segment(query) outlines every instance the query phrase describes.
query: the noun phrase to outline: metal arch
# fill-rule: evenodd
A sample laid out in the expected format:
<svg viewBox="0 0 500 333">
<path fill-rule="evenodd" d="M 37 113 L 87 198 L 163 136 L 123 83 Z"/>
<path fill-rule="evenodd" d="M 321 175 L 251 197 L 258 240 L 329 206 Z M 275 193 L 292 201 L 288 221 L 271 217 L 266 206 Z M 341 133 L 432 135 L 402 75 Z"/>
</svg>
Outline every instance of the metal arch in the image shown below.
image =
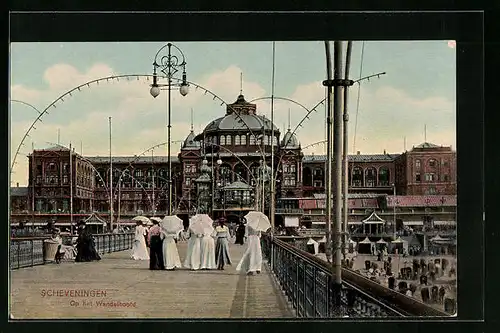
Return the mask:
<svg viewBox="0 0 500 333">
<path fill-rule="evenodd" d="M 45 108 L 37 117 L 33 122 L 25 133 L 21 141 L 16 150 L 11 167 L 10 173 L 12 173 L 19 152 L 25 141 L 32 129 L 36 129 L 35 125 L 38 121 L 42 122 L 42 117 L 46 114 L 48 114 L 48 110 L 52 107 L 56 108 L 56 104 L 60 101 L 64 101 L 65 96 L 72 96 L 72 93 L 76 91 L 81 91 L 81 89 L 86 87 L 90 88 L 91 84 L 98 83 L 102 81 L 108 82 L 111 80 L 115 80 L 119 81 L 120 78 L 127 78 L 128 81 L 131 78 L 147 78 L 154 76 L 151 74 L 124 74 L 122 75 L 114 75 L 95 79 L 79 85 L 67 91 L 58 97 Z M 221 105 L 225 105 L 234 111 L 234 109 L 221 98 L 211 91 L 191 81 L 185 81 L 189 84 L 203 90 L 205 94 L 208 93 L 213 96 L 213 100 L 216 99 L 221 102 Z M 251 134 L 255 136 L 253 132 L 245 121 L 235 112 L 233 112 L 243 123 L 248 129 Z M 175 78 L 171 78 L 171 80 L 182 81 L 181 79 Z M 260 145 L 258 147 L 262 154 L 264 154 Z M 157 77 L 164 78 L 168 78 L 165 76 L 157 75 Z"/>
<path fill-rule="evenodd" d="M 60 101 L 64 101 L 65 96 L 72 96 L 72 92 L 79 91 L 86 86 L 90 88 L 90 85 L 96 83 L 103 81 L 109 82 L 109 80 L 119 80 L 119 78 L 125 78 L 135 77 L 139 80 L 139 77 L 149 77 L 153 75 L 146 74 L 148 75 L 140 74 L 128 74 L 124 75 L 116 75 L 95 79 L 82 84 L 75 87 L 67 91 L 58 97 L 45 108 L 37 117 L 33 122 L 25 133 L 16 151 L 11 167 L 11 173 L 14 166 L 19 152 L 22 145 L 24 145 L 24 141 L 31 131 L 32 129 L 36 129 L 35 126 L 38 121 L 42 122 L 42 117 L 46 114 L 48 114 L 48 110 L 52 107 L 56 108 L 56 104 Z"/>
<path fill-rule="evenodd" d="M 236 111 L 231 105 L 226 102 L 220 97 L 208 89 L 200 85 L 190 81 L 185 80 L 187 84 L 195 86 L 196 89 L 200 89 L 204 91 L 204 94 L 209 93 L 213 98 L 213 100 L 218 100 L 223 105 L 230 108 L 233 112 L 232 114 L 236 115 L 236 116 L 246 127 L 252 136 L 257 137 L 251 129 L 250 127 L 245 121 Z M 257 145 L 258 148 L 262 155 L 264 156 L 265 153 L 262 148 L 261 145 Z M 176 78 L 172 78 L 172 80 L 181 81 L 183 80 Z M 265 122 L 263 122 L 261 127 L 265 128 Z M 272 127 L 275 124 L 271 124 Z"/>
<path fill-rule="evenodd" d="M 255 102 L 261 100 L 270 99 L 274 99 L 287 101 L 295 104 L 299 106 L 305 110 L 307 112 L 310 110 L 302 104 L 292 99 L 284 97 L 280 97 L 274 96 L 275 97 L 269 96 L 265 97 L 262 97 L 251 100 L 250 103 Z"/>
<path fill-rule="evenodd" d="M 106 187 L 106 183 L 103 178 L 99 171 L 95 168 L 91 161 L 84 157 L 80 155 L 81 159 L 89 163 L 94 172 L 98 175 L 103 184 L 109 199 L 109 191 L 107 185 Z M 70 150 L 69 148 L 63 145 L 55 143 L 50 142 L 46 142 L 52 145 L 60 147 L 65 149 Z"/>
<path fill-rule="evenodd" d="M 164 143 L 157 144 L 148 148 L 148 149 L 144 150 L 141 154 L 136 156 L 136 157 L 133 161 L 129 162 L 129 164 L 122 172 L 118 180 L 118 182 L 120 181 L 123 175 L 128 169 L 130 167 L 142 156 L 143 156 L 148 152 L 165 145 L 169 143 L 167 142 L 162 142 Z M 257 181 L 253 175 L 250 168 L 248 166 L 244 161 L 230 150 L 226 148 L 214 143 L 210 143 L 210 145 L 218 147 L 228 152 L 233 156 L 237 158 L 247 169 L 252 176 L 255 181 Z"/>
<path fill-rule="evenodd" d="M 84 157 L 80 155 L 79 155 L 81 159 L 89 163 L 94 172 L 96 173 L 103 184 L 105 190 L 109 200 L 110 197 L 110 193 L 105 181 L 100 173 L 95 167 L 91 161 Z M 48 143 L 69 150 L 69 148 L 63 145 L 55 143 L 50 142 L 46 142 Z M 142 190 L 143 190 L 147 193 L 146 189 L 145 189 L 140 181 L 131 175 L 130 176 L 130 177 L 138 182 L 141 186 Z M 149 193 L 148 195 L 148 199 L 152 205 L 151 199 L 149 197 Z M 119 169 L 115 168 L 112 170 L 116 170 L 120 171 Z"/>
<path fill-rule="evenodd" d="M 15 99 L 11 99 L 10 101 L 20 103 L 29 107 L 33 109 L 39 114 L 42 112 L 37 108 L 31 104 L 20 100 Z M 10 174 L 13 174 L 13 168 L 16 163 L 16 158 L 14 158 Z M 20 147 L 25 144 L 21 143 L 19 147 L 18 148 L 18 152 L 20 151 Z M 18 153 L 16 153 L 15 157 L 17 157 Z M 27 154 L 26 156 L 28 156 Z"/>
<path fill-rule="evenodd" d="M 294 129 L 291 134 L 289 138 L 285 144 L 284 147 L 286 147 L 299 127 L 301 127 L 303 122 L 307 119 L 309 119 L 309 115 L 314 111 L 322 104 L 326 101 L 326 97 L 319 102 L 310 110 L 307 113 L 301 120 Z M 387 73 L 385 72 L 381 72 L 379 73 L 378 73 L 366 76 L 357 80 L 353 81 L 353 84 L 356 83 L 360 84 L 362 80 L 370 80 L 370 78 L 375 77 L 380 78 L 381 75 L 385 75 Z M 278 163 L 275 178 L 276 179 L 280 164 L 284 155 L 282 155 Z"/>
<path fill-rule="evenodd" d="M 254 181 L 258 182 L 258 181 L 253 174 L 251 169 L 250 168 L 240 157 L 235 154 L 231 150 L 217 144 L 213 143 L 210 144 L 219 148 L 220 148 L 229 153 L 234 157 L 236 157 L 245 167 L 248 171 L 249 173 L 252 177 Z M 232 172 L 234 172 L 233 170 Z M 212 153 L 213 155 L 213 152 Z"/>
<path fill-rule="evenodd" d="M 302 150 L 304 150 L 308 148 L 312 147 L 316 145 L 323 144 L 327 142 L 327 140 L 321 140 L 323 141 L 319 141 L 315 142 L 303 147 Z"/>
<path fill-rule="evenodd" d="M 36 108 L 36 107 L 29 103 L 19 100 L 15 99 L 12 99 L 9 101 L 14 102 L 15 102 L 23 104 L 30 107 L 36 111 L 37 111 L 38 114 L 41 114 L 41 111 Z"/>
</svg>

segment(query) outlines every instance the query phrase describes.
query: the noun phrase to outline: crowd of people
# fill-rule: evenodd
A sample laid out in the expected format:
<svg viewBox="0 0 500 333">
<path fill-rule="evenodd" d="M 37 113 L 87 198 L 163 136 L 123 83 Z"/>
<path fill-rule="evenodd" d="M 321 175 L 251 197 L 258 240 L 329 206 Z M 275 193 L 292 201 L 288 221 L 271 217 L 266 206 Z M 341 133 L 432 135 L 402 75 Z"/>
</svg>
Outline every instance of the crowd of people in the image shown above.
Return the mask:
<svg viewBox="0 0 500 333">
<path fill-rule="evenodd" d="M 149 270 L 174 270 L 183 267 L 194 271 L 199 270 L 224 270 L 227 265 L 232 265 L 229 244 L 233 237 L 235 244 L 244 245 L 246 238 L 247 248 L 236 269 L 250 275 L 261 273 L 262 253 L 260 241 L 261 233 L 246 225 L 244 220 L 234 228 L 229 228 L 226 224 L 226 219 L 222 217 L 216 221 L 217 225 L 212 231 L 209 227 L 202 233 L 194 231 L 191 227 L 174 234 L 165 231 L 158 221 L 153 221 L 153 226 L 149 228 L 138 220 L 135 230 L 135 236 L 130 258 L 137 260 L 149 260 Z M 187 252 L 182 263 L 177 248 L 177 241 L 187 240 Z"/>
</svg>

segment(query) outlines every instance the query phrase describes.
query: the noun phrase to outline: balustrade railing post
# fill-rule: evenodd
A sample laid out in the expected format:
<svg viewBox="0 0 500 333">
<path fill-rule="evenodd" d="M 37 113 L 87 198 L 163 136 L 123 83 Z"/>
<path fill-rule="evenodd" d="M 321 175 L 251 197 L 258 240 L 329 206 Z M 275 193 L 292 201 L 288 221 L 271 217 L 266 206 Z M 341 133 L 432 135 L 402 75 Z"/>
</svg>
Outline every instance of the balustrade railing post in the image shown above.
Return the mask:
<svg viewBox="0 0 500 333">
<path fill-rule="evenodd" d="M 17 241 L 17 264 L 18 264 L 17 268 L 21 267 L 20 266 L 20 243 L 21 242 Z"/>
<path fill-rule="evenodd" d="M 305 316 L 308 317 L 307 308 L 307 268 L 306 264 L 304 261 L 303 272 L 303 309 L 305 312 Z"/>
<path fill-rule="evenodd" d="M 316 269 L 313 265 L 312 284 L 313 282 L 312 291 L 312 302 L 313 318 L 317 317 L 316 295 L 316 290 L 317 280 L 316 273 Z"/>
<path fill-rule="evenodd" d="M 34 265 L 34 240 L 31 240 L 31 267 L 35 266 Z"/>
</svg>

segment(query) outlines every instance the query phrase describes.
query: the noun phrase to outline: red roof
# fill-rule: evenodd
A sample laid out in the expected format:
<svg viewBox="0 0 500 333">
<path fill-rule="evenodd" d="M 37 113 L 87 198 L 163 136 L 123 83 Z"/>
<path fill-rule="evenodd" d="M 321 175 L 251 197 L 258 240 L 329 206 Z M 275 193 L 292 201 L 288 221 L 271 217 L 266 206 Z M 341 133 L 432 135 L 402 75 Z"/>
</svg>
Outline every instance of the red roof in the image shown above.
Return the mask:
<svg viewBox="0 0 500 333">
<path fill-rule="evenodd" d="M 421 196 L 387 196 L 387 207 L 394 207 L 394 203 L 398 207 L 435 207 L 448 206 L 448 207 L 457 205 L 457 200 L 456 195 L 425 195 Z"/>
</svg>

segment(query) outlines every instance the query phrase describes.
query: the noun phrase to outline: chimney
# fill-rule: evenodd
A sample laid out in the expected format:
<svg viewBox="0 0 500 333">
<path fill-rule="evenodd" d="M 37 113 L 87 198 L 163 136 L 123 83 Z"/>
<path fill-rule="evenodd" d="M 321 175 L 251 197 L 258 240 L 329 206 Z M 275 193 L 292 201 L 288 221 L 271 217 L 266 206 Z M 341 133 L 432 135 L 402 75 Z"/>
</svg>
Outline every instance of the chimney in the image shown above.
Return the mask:
<svg viewBox="0 0 500 333">
<path fill-rule="evenodd" d="M 19 182 L 17 182 L 16 185 L 16 187 L 19 187 Z"/>
<path fill-rule="evenodd" d="M 360 155 L 360 151 L 357 151 L 357 155 Z"/>
<path fill-rule="evenodd" d="M 385 149 L 384 148 L 383 154 L 386 155 L 387 154 Z"/>
</svg>

